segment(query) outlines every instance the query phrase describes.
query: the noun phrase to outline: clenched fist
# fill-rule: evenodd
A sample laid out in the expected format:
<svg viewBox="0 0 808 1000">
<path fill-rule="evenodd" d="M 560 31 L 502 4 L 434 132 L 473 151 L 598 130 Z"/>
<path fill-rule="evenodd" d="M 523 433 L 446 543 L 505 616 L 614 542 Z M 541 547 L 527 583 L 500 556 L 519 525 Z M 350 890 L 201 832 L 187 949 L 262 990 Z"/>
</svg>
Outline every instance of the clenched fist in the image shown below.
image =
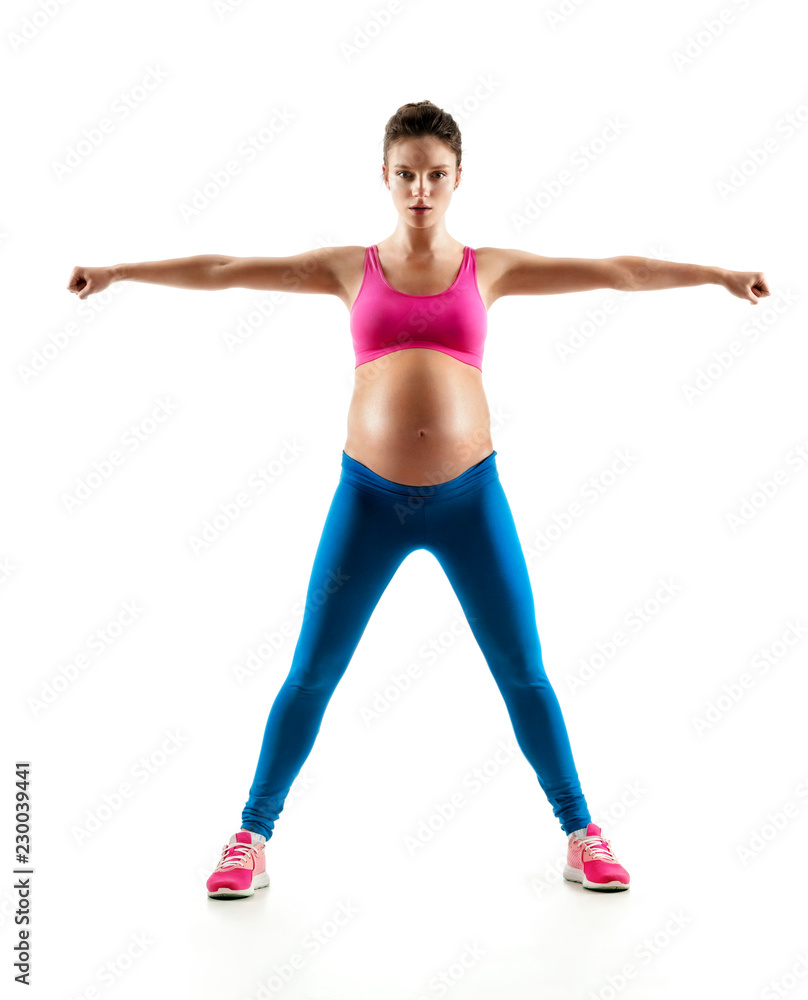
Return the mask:
<svg viewBox="0 0 808 1000">
<path fill-rule="evenodd" d="M 67 289 L 77 295 L 79 299 L 86 299 L 89 295 L 103 291 L 114 281 L 111 267 L 91 267 L 75 266 L 70 276 Z"/>
</svg>

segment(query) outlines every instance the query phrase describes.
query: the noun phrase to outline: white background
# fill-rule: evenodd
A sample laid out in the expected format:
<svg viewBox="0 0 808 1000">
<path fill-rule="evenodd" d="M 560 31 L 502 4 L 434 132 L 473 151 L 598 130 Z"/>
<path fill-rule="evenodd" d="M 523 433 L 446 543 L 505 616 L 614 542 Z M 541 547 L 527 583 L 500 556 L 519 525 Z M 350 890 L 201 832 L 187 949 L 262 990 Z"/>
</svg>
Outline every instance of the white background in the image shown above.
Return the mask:
<svg viewBox="0 0 808 1000">
<path fill-rule="evenodd" d="M 240 4 L 54 1 L 50 17 L 32 0 L 3 7 L 2 400 L 3 779 L 0 783 L 0 977 L 12 992 L 15 761 L 32 761 L 32 997 L 351 998 L 581 998 L 705 996 L 765 997 L 768 983 L 804 995 L 799 897 L 808 789 L 804 734 L 808 467 L 793 456 L 805 442 L 805 193 L 808 92 L 804 70 L 805 13 L 799 2 L 594 3 L 504 3 L 477 9 L 446 3 Z M 240 288 L 215 294 L 130 282 L 82 302 L 65 290 L 71 267 L 208 254 L 287 256 L 325 244 L 369 245 L 390 235 L 397 219 L 380 178 L 384 124 L 402 103 L 428 98 L 454 114 L 463 134 L 463 179 L 446 219 L 450 234 L 467 245 L 515 247 L 550 256 L 636 255 L 765 272 L 773 295 L 753 306 L 714 285 L 621 295 L 608 291 L 502 299 L 491 309 L 483 369 L 499 469 L 529 564 L 546 667 L 560 699 L 588 804 L 633 878 L 630 892 L 599 895 L 558 879 L 567 841 L 523 756 L 492 762 L 512 733 L 504 704 L 436 559 L 421 550 L 406 559 L 378 605 L 267 850 L 271 888 L 234 904 L 206 898 L 204 882 L 241 818 L 270 705 L 290 665 L 311 563 L 338 479 L 354 366 L 346 308 L 336 297 L 285 294 L 234 351 L 224 340 L 268 295 Z M 202 553 L 190 539 L 264 467 L 280 474 Z M 63 499 L 116 447 L 126 460 L 70 513 Z M 422 675 L 369 726 L 360 714 L 413 663 Z M 180 210 L 231 159 L 242 169 L 188 221 Z M 414 852 L 406 843 L 459 790 L 466 804 Z M 241 683 L 233 669 L 284 624 L 289 636 Z M 580 488 L 606 474 L 621 449 L 636 459 L 590 504 Z M 251 161 L 237 151 L 281 111 L 292 117 Z M 521 228 L 516 221 L 566 167 L 574 180 Z M 105 117 L 114 127 L 60 177 L 58 166 Z M 537 542 L 576 499 L 585 511 L 537 557 Z M 729 368 L 711 368 L 696 400 L 685 389 L 735 340 L 744 347 Z M 730 519 L 780 469 L 781 482 L 738 527 Z M 590 334 L 565 362 L 557 347 L 581 327 Z M 595 654 L 619 629 L 630 637 L 610 660 Z M 477 766 L 492 775 L 476 795 L 465 781 Z M 598 667 L 576 690 L 569 682 L 593 656 Z M 146 435 L 136 452 L 121 447 L 133 425 Z M 641 630 L 625 623 L 635 605 L 648 608 Z M 426 668 L 421 650 L 434 639 L 443 653 Z M 653 604 L 662 580 L 678 589 L 666 604 Z M 159 424 L 147 418 L 167 398 L 174 412 Z M 590 316 L 621 300 L 604 324 L 585 326 Z M 141 609 L 130 625 L 115 625 L 127 602 Z M 748 157 L 769 139 L 777 144 L 760 165 Z M 617 139 L 600 141 L 609 120 L 621 123 Z M 278 989 L 293 954 L 303 965 Z M 279 460 L 290 441 L 302 450 L 293 462 Z M 94 652 L 97 629 L 117 638 Z"/>
</svg>

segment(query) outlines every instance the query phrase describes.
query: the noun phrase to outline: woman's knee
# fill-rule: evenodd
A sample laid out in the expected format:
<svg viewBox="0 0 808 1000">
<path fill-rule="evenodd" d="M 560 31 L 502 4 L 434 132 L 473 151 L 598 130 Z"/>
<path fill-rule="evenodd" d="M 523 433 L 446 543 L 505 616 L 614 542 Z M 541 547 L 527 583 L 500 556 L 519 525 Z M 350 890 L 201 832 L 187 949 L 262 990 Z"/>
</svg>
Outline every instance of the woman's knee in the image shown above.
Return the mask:
<svg viewBox="0 0 808 1000">
<path fill-rule="evenodd" d="M 540 652 L 512 652 L 502 656 L 490 667 L 499 683 L 521 689 L 535 687 L 542 688 L 550 684 L 545 670 Z"/>
<path fill-rule="evenodd" d="M 335 689 L 345 670 L 345 665 L 341 663 L 324 659 L 320 659 L 316 661 L 305 662 L 292 667 L 284 683 L 284 687 L 303 693 L 314 695 L 330 694 Z"/>
</svg>

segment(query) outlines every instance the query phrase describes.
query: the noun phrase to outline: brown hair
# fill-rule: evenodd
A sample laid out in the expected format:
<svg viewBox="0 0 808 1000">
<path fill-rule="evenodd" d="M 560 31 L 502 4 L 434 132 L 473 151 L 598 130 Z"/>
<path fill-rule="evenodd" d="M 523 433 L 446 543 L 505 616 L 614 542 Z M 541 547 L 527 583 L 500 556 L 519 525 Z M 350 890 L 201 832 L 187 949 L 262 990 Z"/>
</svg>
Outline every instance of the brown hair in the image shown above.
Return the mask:
<svg viewBox="0 0 808 1000">
<path fill-rule="evenodd" d="M 461 135 L 460 130 L 452 115 L 437 106 L 429 100 L 403 104 L 386 123 L 383 144 L 383 164 L 388 167 L 388 157 L 390 146 L 400 139 L 433 135 L 448 145 L 455 154 L 457 168 L 461 162 Z"/>
</svg>

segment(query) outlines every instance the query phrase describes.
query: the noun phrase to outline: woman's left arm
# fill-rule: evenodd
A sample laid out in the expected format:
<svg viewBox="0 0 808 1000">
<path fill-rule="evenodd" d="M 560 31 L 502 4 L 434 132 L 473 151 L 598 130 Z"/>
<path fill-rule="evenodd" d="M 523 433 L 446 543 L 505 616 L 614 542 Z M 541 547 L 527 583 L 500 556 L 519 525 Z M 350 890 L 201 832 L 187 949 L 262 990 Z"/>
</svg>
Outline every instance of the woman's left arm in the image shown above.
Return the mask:
<svg viewBox="0 0 808 1000">
<path fill-rule="evenodd" d="M 675 262 L 643 257 L 622 257 L 630 275 L 630 287 L 626 286 L 625 291 L 656 290 L 712 283 L 723 285 L 731 294 L 757 305 L 758 299 L 771 294 L 763 272 L 749 272 L 735 271 L 717 267 Z"/>
<path fill-rule="evenodd" d="M 600 259 L 548 257 L 522 250 L 484 247 L 477 250 L 478 257 L 486 257 L 489 276 L 489 297 L 492 302 L 503 296 L 561 293 L 607 288 L 623 291 L 655 290 L 711 283 L 720 284 L 733 294 L 755 305 L 759 298 L 771 295 L 763 273 L 734 271 L 723 268 L 626 255 Z"/>
</svg>

